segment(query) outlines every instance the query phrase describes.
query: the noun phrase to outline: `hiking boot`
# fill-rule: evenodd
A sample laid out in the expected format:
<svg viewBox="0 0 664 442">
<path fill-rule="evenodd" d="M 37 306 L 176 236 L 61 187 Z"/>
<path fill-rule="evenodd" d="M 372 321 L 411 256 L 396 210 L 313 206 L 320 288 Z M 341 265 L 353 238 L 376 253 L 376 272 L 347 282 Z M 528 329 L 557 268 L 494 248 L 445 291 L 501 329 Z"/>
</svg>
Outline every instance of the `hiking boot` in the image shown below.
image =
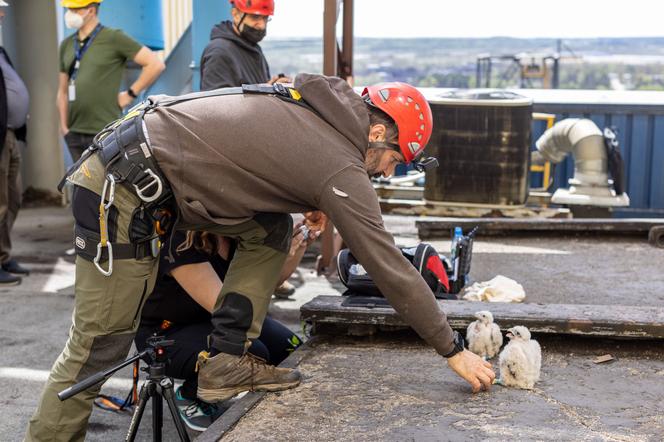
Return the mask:
<svg viewBox="0 0 664 442">
<path fill-rule="evenodd" d="M 2 264 L 2 270 L 14 274 L 25 275 L 29 275 L 30 271 L 26 268 L 21 266 L 16 260 L 11 259 L 6 262 Z"/>
<path fill-rule="evenodd" d="M 17 285 L 21 283 L 21 278 L 17 276 L 13 275 L 6 271 L 2 269 L 0 269 L 0 286 L 10 286 Z"/>
<path fill-rule="evenodd" d="M 210 358 L 208 352 L 200 352 L 198 358 L 199 370 L 197 396 L 203 401 L 212 403 L 226 400 L 244 391 L 278 391 L 293 388 L 301 382 L 301 375 L 299 371 L 294 369 L 280 368 L 267 364 L 266 361 L 247 352 L 242 357 L 225 353 L 220 353 Z"/>
<path fill-rule="evenodd" d="M 198 399 L 191 400 L 182 396 L 181 387 L 176 390 L 175 398 L 175 402 L 181 417 L 185 424 L 192 430 L 201 432 L 205 430 L 229 408 L 221 404 L 206 403 Z"/>
</svg>

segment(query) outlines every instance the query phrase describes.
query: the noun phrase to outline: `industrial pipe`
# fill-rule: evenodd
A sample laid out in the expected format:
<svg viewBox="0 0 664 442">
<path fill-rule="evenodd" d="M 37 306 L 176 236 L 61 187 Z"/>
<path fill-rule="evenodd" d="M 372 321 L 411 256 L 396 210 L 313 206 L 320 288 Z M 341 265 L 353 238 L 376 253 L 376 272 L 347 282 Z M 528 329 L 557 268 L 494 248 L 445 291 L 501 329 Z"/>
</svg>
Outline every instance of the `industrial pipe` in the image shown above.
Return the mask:
<svg viewBox="0 0 664 442">
<path fill-rule="evenodd" d="M 574 177 L 569 180 L 570 189 L 558 189 L 552 198 L 552 202 L 564 204 L 576 204 L 606 206 L 629 206 L 629 197 L 624 193 L 617 195 L 612 188 L 608 173 L 608 156 L 603 133 L 594 122 L 588 119 L 569 118 L 559 122 L 545 132 L 536 142 L 537 150 L 543 158 L 554 163 L 561 163 L 569 153 L 573 153 L 575 164 Z"/>
</svg>

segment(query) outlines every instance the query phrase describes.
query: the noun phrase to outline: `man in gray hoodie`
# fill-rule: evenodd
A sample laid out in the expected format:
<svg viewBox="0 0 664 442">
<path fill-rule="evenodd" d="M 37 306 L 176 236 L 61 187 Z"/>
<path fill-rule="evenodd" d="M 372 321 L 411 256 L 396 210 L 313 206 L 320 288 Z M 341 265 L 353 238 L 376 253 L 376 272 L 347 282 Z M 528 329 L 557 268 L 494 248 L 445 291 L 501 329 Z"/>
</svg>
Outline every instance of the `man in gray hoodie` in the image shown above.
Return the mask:
<svg viewBox="0 0 664 442">
<path fill-rule="evenodd" d="M 296 77 L 293 89 L 276 88 L 270 93 L 256 93 L 238 88 L 221 93 L 201 93 L 183 97 L 153 97 L 145 112 L 134 111 L 98 137 L 98 145 L 67 178 L 75 187 L 72 205 L 76 222 L 76 307 L 68 343 L 52 369 L 41 402 L 28 430 L 28 440 L 81 440 L 98 386 L 60 403 L 55 394 L 95 372 L 122 360 L 130 348 L 146 293 L 151 293 L 156 273 L 154 253 L 149 253 L 153 230 L 165 235 L 161 217 L 152 225 L 144 222 L 146 216 L 167 208 L 174 210 L 176 229 L 209 231 L 235 239 L 237 248 L 213 312 L 209 352 L 200 353 L 198 398 L 215 403 L 247 390 L 277 391 L 298 385 L 302 377 L 297 370 L 273 367 L 245 351 L 259 333 L 293 233 L 290 213 L 320 210 L 330 217 L 353 252 L 400 315 L 477 391 L 489 388 L 495 376 L 489 363 L 463 348 L 463 339 L 452 330 L 426 282 L 395 246 L 392 236 L 385 230 L 377 198 L 368 175 L 391 175 L 399 162 L 417 163 L 432 131 L 432 118 L 428 103 L 417 89 L 399 82 L 369 87 L 362 97 L 340 78 L 303 74 Z"/>
<path fill-rule="evenodd" d="M 233 21 L 224 21 L 214 26 L 211 32 L 210 41 L 203 52 L 201 60 L 201 90 L 205 91 L 219 88 L 240 86 L 244 84 L 273 83 L 277 81 L 282 82 L 291 80 L 284 77 L 271 77 L 268 64 L 259 44 L 266 34 L 268 21 L 274 13 L 274 0 L 229 0 L 232 6 L 231 13 Z"/>
</svg>

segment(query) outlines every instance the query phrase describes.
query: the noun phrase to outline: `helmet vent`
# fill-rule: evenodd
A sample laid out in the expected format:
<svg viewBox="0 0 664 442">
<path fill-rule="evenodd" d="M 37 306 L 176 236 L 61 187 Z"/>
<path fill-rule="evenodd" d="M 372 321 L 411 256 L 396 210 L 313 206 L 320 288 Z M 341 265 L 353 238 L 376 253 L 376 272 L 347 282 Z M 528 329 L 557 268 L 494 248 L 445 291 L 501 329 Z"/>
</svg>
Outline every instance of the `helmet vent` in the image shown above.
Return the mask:
<svg viewBox="0 0 664 442">
<path fill-rule="evenodd" d="M 390 94 L 389 90 L 387 89 L 381 89 L 379 92 L 379 94 L 383 102 L 387 102 L 389 98 Z"/>
</svg>

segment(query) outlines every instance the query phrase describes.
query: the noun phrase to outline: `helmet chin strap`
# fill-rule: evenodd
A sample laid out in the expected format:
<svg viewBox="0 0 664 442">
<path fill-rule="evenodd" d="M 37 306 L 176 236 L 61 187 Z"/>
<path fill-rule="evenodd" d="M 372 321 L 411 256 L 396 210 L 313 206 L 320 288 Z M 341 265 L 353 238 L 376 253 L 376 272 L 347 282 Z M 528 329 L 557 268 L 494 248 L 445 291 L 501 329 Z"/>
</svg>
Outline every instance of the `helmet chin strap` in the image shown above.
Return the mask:
<svg viewBox="0 0 664 442">
<path fill-rule="evenodd" d="M 368 144 L 368 148 L 387 149 L 394 150 L 398 152 L 400 152 L 400 148 L 398 144 L 393 143 L 389 143 L 381 141 L 370 141 Z"/>
<path fill-rule="evenodd" d="M 416 169 L 421 172 L 438 167 L 440 162 L 434 157 L 423 157 L 421 156 L 417 159 L 415 159 L 411 162 Z M 398 152 L 401 152 L 399 145 L 394 143 L 389 143 L 381 141 L 371 141 L 367 144 L 369 148 L 386 149 L 394 150 Z"/>
</svg>

